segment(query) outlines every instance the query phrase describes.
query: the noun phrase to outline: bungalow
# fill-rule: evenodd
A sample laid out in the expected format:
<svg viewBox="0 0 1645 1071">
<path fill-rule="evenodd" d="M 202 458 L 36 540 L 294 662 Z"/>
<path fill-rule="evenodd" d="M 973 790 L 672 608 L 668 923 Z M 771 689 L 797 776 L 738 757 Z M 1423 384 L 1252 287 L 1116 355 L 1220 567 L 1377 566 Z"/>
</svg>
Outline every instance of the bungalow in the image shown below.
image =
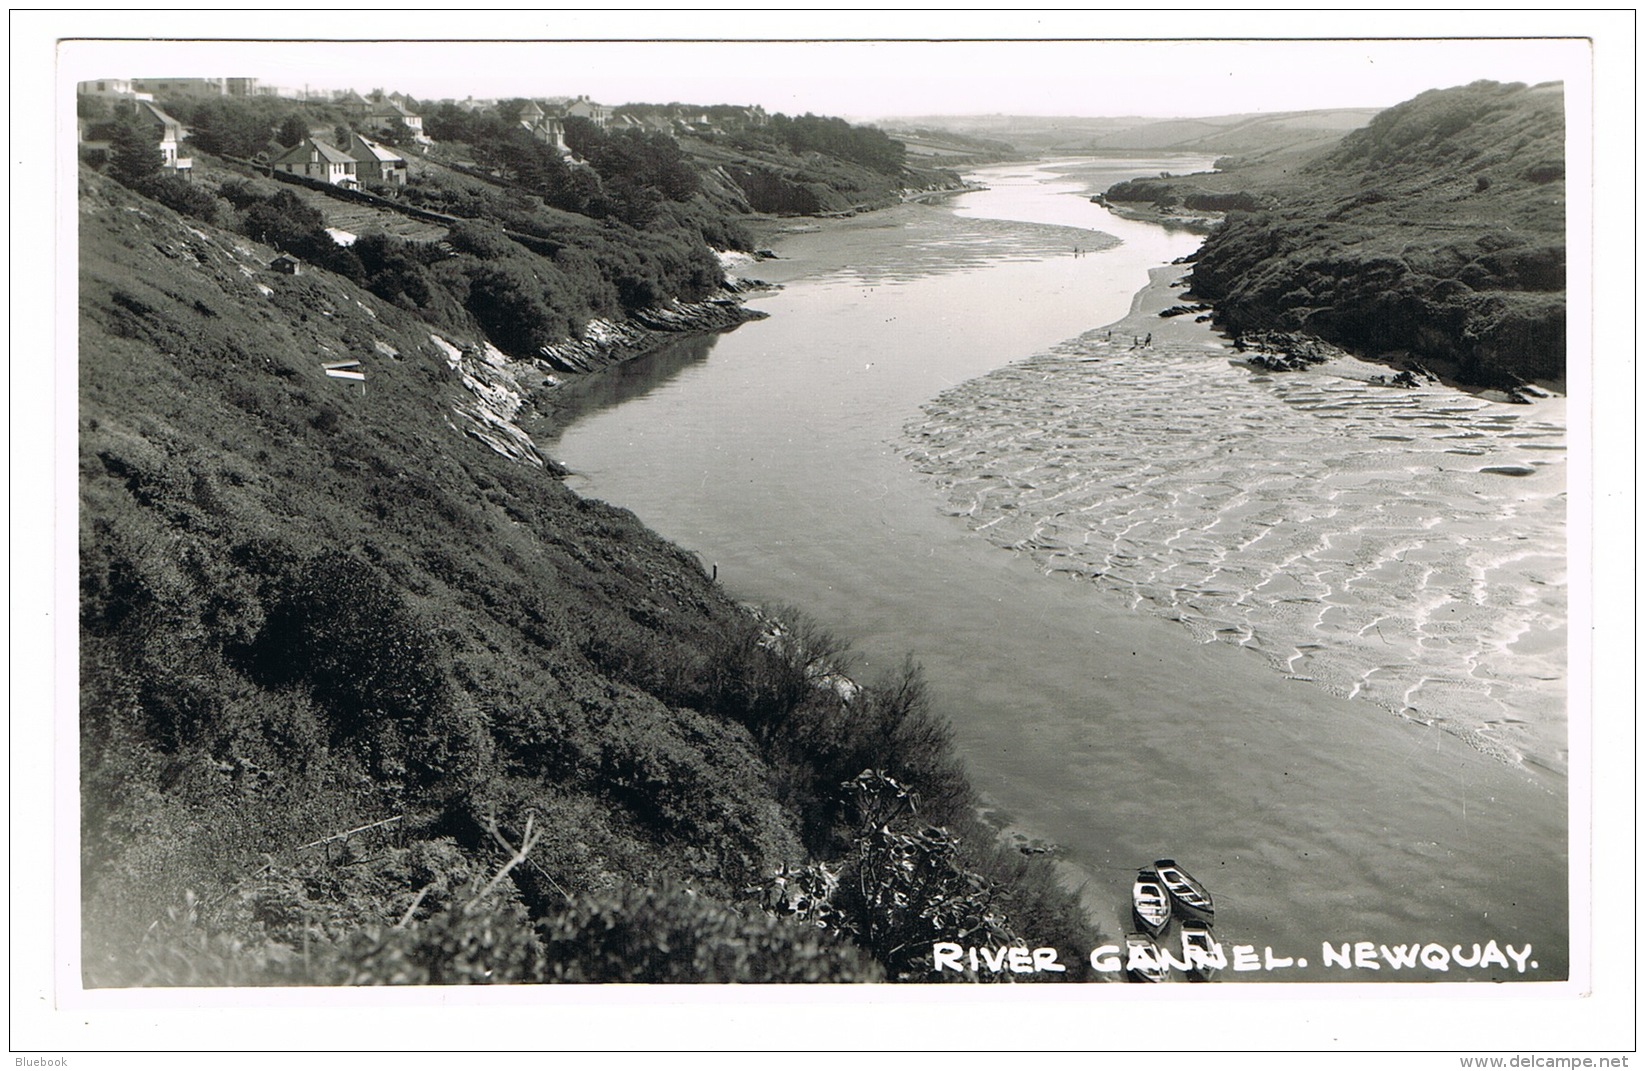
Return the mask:
<svg viewBox="0 0 1645 1071">
<path fill-rule="evenodd" d="M 270 165 L 273 169 L 317 179 L 338 186 L 354 186 L 358 184 L 356 159 L 344 151 L 311 136 L 273 160 Z"/>
<path fill-rule="evenodd" d="M 372 103 L 353 90 L 350 90 L 340 96 L 334 103 L 346 114 L 352 119 L 358 120 L 363 118 L 373 107 Z"/>
<path fill-rule="evenodd" d="M 356 177 L 363 182 L 381 183 L 402 186 L 407 182 L 407 167 L 405 158 L 383 145 L 352 132 L 345 152 L 356 161 Z"/>
</svg>

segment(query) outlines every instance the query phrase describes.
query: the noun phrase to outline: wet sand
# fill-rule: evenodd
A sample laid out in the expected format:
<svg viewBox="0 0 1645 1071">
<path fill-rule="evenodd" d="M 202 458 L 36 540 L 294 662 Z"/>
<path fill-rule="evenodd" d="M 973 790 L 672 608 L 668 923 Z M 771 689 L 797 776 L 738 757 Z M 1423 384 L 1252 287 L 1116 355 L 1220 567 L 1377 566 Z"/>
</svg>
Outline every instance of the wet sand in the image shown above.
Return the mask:
<svg viewBox="0 0 1645 1071">
<path fill-rule="evenodd" d="M 1180 301 L 1171 285 L 1183 269 L 1160 268 L 1125 321 L 946 392 L 910 428 L 912 462 L 942 485 L 950 511 L 997 545 L 1030 554 L 1047 573 L 1090 580 L 1142 610 L 1180 621 L 1198 640 L 1236 643 L 1259 651 L 1282 674 L 1444 729 L 1504 761 L 1565 769 L 1564 398 L 1511 406 L 1435 385 L 1406 390 L 1373 382 L 1373 366 L 1342 357 L 1305 372 L 1256 372 L 1192 315 L 1161 319 L 1156 311 Z"/>
<path fill-rule="evenodd" d="M 1219 981 L 1558 979 L 1568 970 L 1562 557 L 1483 552 L 1491 569 L 1462 552 L 1515 529 L 1497 515 L 1470 516 L 1470 482 L 1515 478 L 1480 472 L 1497 455 L 1491 442 L 1453 471 L 1461 491 L 1382 486 L 1384 458 L 1357 448 L 1322 457 L 1317 437 L 1286 425 L 1286 413 L 1305 425 L 1342 416 L 1386 421 L 1391 449 L 1432 451 L 1462 418 L 1524 430 L 1512 445 L 1560 444 L 1561 399 L 1546 408 L 1497 406 L 1482 417 L 1476 398 L 1369 385 L 1383 370 L 1351 360 L 1262 386 L 1262 406 L 1245 416 L 1252 439 L 1204 442 L 1208 422 L 1196 414 L 1255 377 L 1205 324 L 1156 314 L 1181 298 L 1171 285 L 1186 269 L 1159 267 L 1122 322 L 943 394 L 908 429 L 914 463 L 940 480 L 951 513 L 1067 592 L 1056 629 L 1078 629 L 1090 685 L 1077 693 L 986 697 L 1014 714 L 1007 724 L 964 724 L 968 758 L 1007 829 L 1065 845 L 1070 874 L 1109 933 L 1130 930 L 1129 884 L 1136 867 L 1173 855 L 1209 886 L 1218 903 L 1217 939 L 1294 959 L 1288 967 L 1221 974 Z M 1321 962 L 1321 944 L 1484 946 L 1533 944 L 1526 970 L 1339 967 Z M 1383 512 L 1382 523 L 1334 527 L 1311 503 L 1284 515 L 1301 478 L 1346 511 L 1355 497 Z M 1563 522 L 1563 472 L 1533 472 L 1518 509 L 1543 523 Z M 1481 586 L 1535 623 L 1525 630 L 1473 600 Z M 1147 395 L 1128 393 L 1112 366 L 1145 360 Z M 1498 655 L 1515 661 L 1512 682 L 1491 679 Z M 1136 608 L 1129 617 L 1094 609 L 1093 601 Z M 1549 679 L 1526 678 L 1525 661 L 1538 660 Z M 1282 447 L 1266 464 L 1254 441 Z M 1194 448 L 1167 454 L 1159 436 Z M 1093 600 L 1092 583 L 1121 598 Z M 1446 615 L 1452 601 L 1474 612 Z"/>
</svg>

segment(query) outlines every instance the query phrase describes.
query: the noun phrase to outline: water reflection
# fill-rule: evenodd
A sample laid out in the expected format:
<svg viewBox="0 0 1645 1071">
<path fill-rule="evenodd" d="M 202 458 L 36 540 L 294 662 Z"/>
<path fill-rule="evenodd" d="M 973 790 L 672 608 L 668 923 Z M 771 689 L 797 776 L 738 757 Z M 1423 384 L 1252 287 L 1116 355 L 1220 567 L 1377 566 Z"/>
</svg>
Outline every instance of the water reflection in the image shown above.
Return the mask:
<svg viewBox="0 0 1645 1071">
<path fill-rule="evenodd" d="M 530 430 L 546 444 L 557 438 L 571 423 L 642 397 L 682 375 L 687 369 L 706 362 L 710 353 L 723 336 L 723 332 L 706 335 L 694 335 L 665 345 L 640 357 L 589 375 L 570 378 L 539 401 L 551 419 Z"/>
</svg>

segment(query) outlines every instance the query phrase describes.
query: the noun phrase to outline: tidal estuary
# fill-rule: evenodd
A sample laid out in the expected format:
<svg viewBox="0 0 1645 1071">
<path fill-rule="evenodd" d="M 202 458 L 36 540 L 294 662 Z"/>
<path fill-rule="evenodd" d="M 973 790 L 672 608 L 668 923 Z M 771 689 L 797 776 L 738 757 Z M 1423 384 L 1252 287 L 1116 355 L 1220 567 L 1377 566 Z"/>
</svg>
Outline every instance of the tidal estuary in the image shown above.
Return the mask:
<svg viewBox="0 0 1645 1071">
<path fill-rule="evenodd" d="M 799 221 L 748 274 L 783 285 L 751 303 L 771 316 L 720 336 L 693 338 L 565 389 L 569 420 L 545 449 L 571 469 L 574 489 L 624 507 L 713 567 L 728 590 L 745 601 L 797 607 L 856 646 L 868 677 L 914 655 L 996 822 L 1020 838 L 1050 844 L 1106 934 L 1131 930 L 1129 893 L 1137 868 L 1165 856 L 1181 861 L 1216 897 L 1215 938 L 1254 951 L 1219 981 L 1556 980 L 1569 971 L 1563 398 L 1517 407 L 1431 383 L 1407 392 L 1329 370 L 1256 375 L 1190 316 L 1160 320 L 1198 237 L 1115 217 L 1088 197 L 1125 178 L 1206 168 L 1209 159 L 1070 159 L 986 168 L 971 176 L 989 189 L 823 224 Z"/>
</svg>

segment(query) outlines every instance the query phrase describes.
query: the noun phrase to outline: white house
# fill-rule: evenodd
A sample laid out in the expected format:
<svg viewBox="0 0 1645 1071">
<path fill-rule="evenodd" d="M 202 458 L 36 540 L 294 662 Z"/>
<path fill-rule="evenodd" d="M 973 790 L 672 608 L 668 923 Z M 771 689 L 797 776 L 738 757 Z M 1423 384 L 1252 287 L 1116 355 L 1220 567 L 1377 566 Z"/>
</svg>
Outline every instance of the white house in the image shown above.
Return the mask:
<svg viewBox="0 0 1645 1071">
<path fill-rule="evenodd" d="M 357 161 L 353 156 L 324 141 L 311 136 L 270 162 L 273 169 L 316 179 L 338 186 L 354 186 L 358 184 Z"/>
</svg>

